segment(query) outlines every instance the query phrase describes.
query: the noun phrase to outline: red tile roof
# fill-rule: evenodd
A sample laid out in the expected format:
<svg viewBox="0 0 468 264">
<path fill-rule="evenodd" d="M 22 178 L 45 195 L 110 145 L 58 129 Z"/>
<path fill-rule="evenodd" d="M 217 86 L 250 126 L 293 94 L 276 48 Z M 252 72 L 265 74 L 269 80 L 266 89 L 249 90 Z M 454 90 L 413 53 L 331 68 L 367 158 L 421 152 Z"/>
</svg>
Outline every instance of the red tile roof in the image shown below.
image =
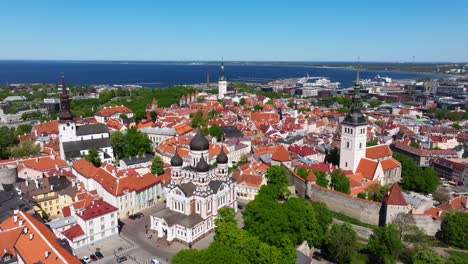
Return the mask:
<svg viewBox="0 0 468 264">
<path fill-rule="evenodd" d="M 465 196 L 460 196 L 458 197 L 452 198 L 451 200 L 442 204 L 438 206 L 437 207 L 443 210 L 447 210 L 446 211 L 450 210 L 454 210 L 468 212 L 468 208 L 467 199 Z"/>
<path fill-rule="evenodd" d="M 81 262 L 75 257 L 63 248 L 59 244 L 55 235 L 43 224 L 29 214 L 21 211 L 17 213 L 18 221 L 15 222 L 14 216 L 12 216 L 0 224 L 0 229 L 4 230 L 13 228 L 19 226 L 21 219 L 23 222 L 23 228 L 26 227 L 27 234 L 20 235 L 18 240 L 16 242 L 15 247 L 16 251 L 20 254 L 25 263 L 36 263 L 40 262 L 50 264 L 61 264 L 65 263 L 72 264 L 80 264 Z M 47 258 L 45 252 L 50 252 Z"/>
<path fill-rule="evenodd" d="M 0 231 L 0 260 L 7 253 L 15 257 L 16 256 L 16 252 L 14 248 L 15 245 L 21 234 L 23 230 L 21 227 L 16 227 L 9 229 Z"/>
<path fill-rule="evenodd" d="M 76 224 L 71 227 L 63 232 L 62 233 L 68 240 L 73 241 L 74 241 L 75 238 L 82 236 L 85 234 L 80 225 Z"/>
<path fill-rule="evenodd" d="M 263 179 L 262 176 L 255 175 L 251 175 L 243 174 L 242 175 L 238 172 L 234 173 L 233 173 L 232 177 L 235 179 L 238 185 L 244 183 L 251 187 L 255 187 L 258 188 L 261 186 L 262 180 Z"/>
<path fill-rule="evenodd" d="M 396 159 L 392 158 L 391 158 L 389 159 L 388 159 L 381 161 L 381 164 L 382 168 L 384 171 L 396 168 L 401 167 L 401 165 Z"/>
<path fill-rule="evenodd" d="M 37 136 L 50 135 L 54 134 L 58 134 L 58 120 L 54 120 L 52 121 L 47 122 L 40 124 L 36 124 L 34 125 L 32 130 L 33 132 L 37 132 Z"/>
<path fill-rule="evenodd" d="M 383 199 L 388 205 L 394 205 L 403 206 L 407 206 L 408 204 L 402 193 L 398 184 L 399 183 L 394 183 L 390 188 Z"/>
<path fill-rule="evenodd" d="M 132 113 L 132 111 L 128 108 L 124 106 L 116 106 L 114 107 L 109 107 L 102 109 L 95 114 L 96 115 L 98 116 L 109 117 L 115 114 L 125 114 Z"/>
<path fill-rule="evenodd" d="M 86 221 L 87 220 L 105 215 L 109 213 L 118 211 L 118 209 L 117 208 L 102 200 L 97 199 L 99 200 L 94 200 L 91 204 L 84 208 L 84 210 L 76 213 L 76 215 Z"/>
<path fill-rule="evenodd" d="M 378 165 L 378 162 L 376 161 L 365 158 L 362 158 L 360 161 L 358 166 L 356 170 L 356 173 L 360 173 L 366 178 L 370 180 L 374 179 L 374 175 Z"/>
<path fill-rule="evenodd" d="M 379 159 L 387 157 L 392 156 L 392 152 L 389 147 L 388 145 L 384 144 L 375 146 L 367 147 L 366 150 L 366 157 L 370 159 Z"/>
</svg>

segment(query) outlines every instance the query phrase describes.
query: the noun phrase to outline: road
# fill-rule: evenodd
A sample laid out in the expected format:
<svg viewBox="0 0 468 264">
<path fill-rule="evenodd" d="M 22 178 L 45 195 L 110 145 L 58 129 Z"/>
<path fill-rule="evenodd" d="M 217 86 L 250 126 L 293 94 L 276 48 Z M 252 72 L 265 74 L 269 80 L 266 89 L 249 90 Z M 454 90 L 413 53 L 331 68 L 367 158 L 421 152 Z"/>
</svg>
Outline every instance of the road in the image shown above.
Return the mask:
<svg viewBox="0 0 468 264">
<path fill-rule="evenodd" d="M 359 237 L 364 238 L 362 239 L 368 240 L 368 239 L 373 232 L 372 229 L 356 225 L 350 224 Z M 335 223 L 341 224 L 344 222 L 336 219 L 333 219 L 334 224 Z"/>
</svg>

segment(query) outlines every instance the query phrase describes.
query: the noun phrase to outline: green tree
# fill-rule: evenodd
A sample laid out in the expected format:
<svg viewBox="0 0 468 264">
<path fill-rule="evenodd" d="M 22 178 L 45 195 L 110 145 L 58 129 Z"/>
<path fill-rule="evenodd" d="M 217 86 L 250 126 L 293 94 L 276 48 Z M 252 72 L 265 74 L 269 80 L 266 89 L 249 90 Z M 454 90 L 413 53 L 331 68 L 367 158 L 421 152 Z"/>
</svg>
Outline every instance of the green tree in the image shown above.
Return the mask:
<svg viewBox="0 0 468 264">
<path fill-rule="evenodd" d="M 458 123 L 454 123 L 453 122 L 452 127 L 459 130 L 462 128 L 460 124 Z"/>
<path fill-rule="evenodd" d="M 367 197 L 366 193 L 362 192 L 357 194 L 357 198 L 366 199 L 367 199 Z"/>
<path fill-rule="evenodd" d="M 150 114 L 151 120 L 154 122 L 156 122 L 158 115 L 155 111 L 151 111 Z"/>
<path fill-rule="evenodd" d="M 412 159 L 405 155 L 400 153 L 394 153 L 393 157 L 401 163 L 402 167 L 402 178 L 401 185 L 404 189 L 413 191 L 420 192 L 427 194 L 435 191 L 438 185 L 438 176 L 436 171 L 431 168 L 426 168 L 423 170 L 419 167 L 416 164 Z"/>
<path fill-rule="evenodd" d="M 128 116 L 125 114 L 120 114 L 119 118 L 125 120 L 123 119 L 128 119 Z"/>
<path fill-rule="evenodd" d="M 338 170 L 334 170 L 331 174 L 331 186 L 334 190 L 347 194 L 351 193 L 350 192 L 350 182 L 349 180 L 344 173 L 344 171 L 337 169 Z"/>
<path fill-rule="evenodd" d="M 247 258 L 241 255 L 235 250 L 225 245 L 215 242 L 214 242 L 206 249 L 201 250 L 191 249 L 181 250 L 172 258 L 171 263 L 178 264 L 184 264 L 188 263 L 195 264 L 216 264 L 220 263 L 241 264 L 246 264 L 250 263 Z"/>
<path fill-rule="evenodd" d="M 3 126 L 1 127 L 0 128 L 0 158 L 3 159 L 8 159 L 10 156 L 10 147 L 16 144 L 17 140 L 17 136 L 15 134 L 15 129 L 4 126 Z"/>
<path fill-rule="evenodd" d="M 314 170 L 314 173 L 316 177 L 316 184 L 322 187 L 327 188 L 328 188 L 329 182 L 327 178 L 325 173 L 321 171 Z"/>
<path fill-rule="evenodd" d="M 32 128 L 32 126 L 28 124 L 21 124 L 16 127 L 15 135 L 18 136 L 20 136 L 31 132 Z"/>
<path fill-rule="evenodd" d="M 421 250 L 423 251 L 418 251 L 414 254 L 412 259 L 413 263 L 414 264 L 444 264 L 445 262 L 439 255 L 429 250 Z"/>
<path fill-rule="evenodd" d="M 370 108 L 374 108 L 379 106 L 383 103 L 379 100 L 370 100 L 368 101 L 369 105 Z"/>
<path fill-rule="evenodd" d="M 420 148 L 421 148 L 420 144 L 415 141 L 411 141 L 409 145 L 413 147 Z"/>
<path fill-rule="evenodd" d="M 340 156 L 339 149 L 335 147 L 329 151 L 327 153 L 325 157 L 325 161 L 326 163 L 330 163 L 336 166 L 339 164 Z"/>
<path fill-rule="evenodd" d="M 378 145 L 378 142 L 375 140 L 371 140 L 367 142 L 366 145 L 368 147 L 374 146 Z"/>
<path fill-rule="evenodd" d="M 325 237 L 325 247 L 330 256 L 338 263 L 351 263 L 352 258 L 357 254 L 357 235 L 349 223 L 344 223 L 342 224 L 333 224 L 328 232 Z"/>
<path fill-rule="evenodd" d="M 14 158 L 24 157 L 29 156 L 35 156 L 40 154 L 41 150 L 40 146 L 39 145 L 34 143 L 34 141 L 30 140 L 25 140 L 27 141 L 23 141 L 17 146 L 12 148 L 11 151 L 11 156 Z"/>
<path fill-rule="evenodd" d="M 264 108 L 260 105 L 258 104 L 256 104 L 253 109 L 255 111 L 262 111 L 263 109 Z"/>
<path fill-rule="evenodd" d="M 156 155 L 154 159 L 153 160 L 151 167 L 151 173 L 158 176 L 164 174 L 164 163 L 161 157 L 157 155 Z"/>
<path fill-rule="evenodd" d="M 269 185 L 271 185 L 272 186 L 267 188 L 274 190 L 275 190 L 274 196 L 276 199 L 281 197 L 285 197 L 290 194 L 289 193 L 288 186 L 289 186 L 289 182 L 288 177 L 289 173 L 285 167 L 281 166 L 275 165 L 268 168 L 265 176 Z"/>
<path fill-rule="evenodd" d="M 452 211 L 447 213 L 443 219 L 441 227 L 441 237 L 444 242 L 449 245 L 460 248 L 467 249 L 468 247 L 468 213 Z"/>
<path fill-rule="evenodd" d="M 298 175 L 305 180 L 306 179 L 307 179 L 309 172 L 309 170 L 304 167 L 301 167 L 296 169 L 296 174 Z"/>
<path fill-rule="evenodd" d="M 88 153 L 85 157 L 85 159 L 91 163 L 96 167 L 99 167 L 101 164 L 101 160 L 99 156 L 99 154 L 96 148 L 92 147 L 91 147 L 88 152 Z"/>
<path fill-rule="evenodd" d="M 377 263 L 395 263 L 396 260 L 402 249 L 402 244 L 399 236 L 399 232 L 396 226 L 392 224 L 375 228 L 374 227 L 373 234 L 369 238 L 367 248 L 368 251 L 373 257 Z"/>
<path fill-rule="evenodd" d="M 287 106 L 292 109 L 295 109 L 296 108 L 296 104 L 293 102 L 288 102 Z"/>
<path fill-rule="evenodd" d="M 265 103 L 273 106 L 274 106 L 274 102 L 271 100 L 270 100 Z"/>
<path fill-rule="evenodd" d="M 242 107 L 243 106 L 247 103 L 246 102 L 245 98 L 241 98 L 239 101 L 239 103 Z"/>
<path fill-rule="evenodd" d="M 238 163 L 241 164 L 247 163 L 248 161 L 248 160 L 247 156 L 245 154 L 241 155 L 241 156 Z"/>
<path fill-rule="evenodd" d="M 214 124 L 212 125 L 211 125 L 209 129 L 209 133 L 211 136 L 216 138 L 218 142 L 222 140 L 223 136 L 223 132 L 221 128 L 218 125 Z"/>
<path fill-rule="evenodd" d="M 113 132 L 110 137 L 110 143 L 113 148 L 115 156 L 120 159 L 125 157 L 126 140 L 125 136 L 122 132 L 118 131 L 117 132 Z"/>
<path fill-rule="evenodd" d="M 200 110 L 199 110 L 193 114 L 192 119 L 192 128 L 197 128 L 206 126 L 206 123 L 203 117 L 203 112 Z"/>
</svg>

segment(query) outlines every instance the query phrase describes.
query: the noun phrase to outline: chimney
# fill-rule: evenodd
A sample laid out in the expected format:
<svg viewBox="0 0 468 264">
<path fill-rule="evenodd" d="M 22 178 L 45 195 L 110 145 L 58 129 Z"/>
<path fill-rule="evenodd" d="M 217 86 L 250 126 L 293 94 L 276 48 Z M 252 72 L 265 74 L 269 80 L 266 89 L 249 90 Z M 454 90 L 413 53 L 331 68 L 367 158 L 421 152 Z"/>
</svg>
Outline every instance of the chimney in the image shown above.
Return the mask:
<svg viewBox="0 0 468 264">
<path fill-rule="evenodd" d="M 16 215 L 13 216 L 14 222 L 15 223 L 17 223 L 18 219 L 18 216 Z"/>
<path fill-rule="evenodd" d="M 14 215 L 16 216 L 19 212 L 18 208 L 17 210 L 16 208 L 13 212 Z"/>
<path fill-rule="evenodd" d="M 47 259 L 49 257 L 50 253 L 49 251 L 45 251 L 45 258 Z"/>
<path fill-rule="evenodd" d="M 23 220 L 19 220 L 19 226 L 23 226 Z"/>
<path fill-rule="evenodd" d="M 51 192 L 52 191 L 54 190 L 54 185 L 50 185 Z"/>
<path fill-rule="evenodd" d="M 39 183 L 37 179 L 34 179 L 35 185 L 36 185 L 36 189 L 39 189 Z"/>
<path fill-rule="evenodd" d="M 39 162 L 39 160 L 36 156 L 35 161 L 35 162 Z"/>
<path fill-rule="evenodd" d="M 32 240 L 34 236 L 32 232 L 31 234 L 30 232 L 29 239 Z"/>
<path fill-rule="evenodd" d="M 27 234 L 28 230 L 28 228 L 26 227 L 23 228 L 23 233 L 26 234 Z"/>
<path fill-rule="evenodd" d="M 28 186 L 29 186 L 29 180 L 30 179 L 26 178 L 25 185 Z"/>
</svg>

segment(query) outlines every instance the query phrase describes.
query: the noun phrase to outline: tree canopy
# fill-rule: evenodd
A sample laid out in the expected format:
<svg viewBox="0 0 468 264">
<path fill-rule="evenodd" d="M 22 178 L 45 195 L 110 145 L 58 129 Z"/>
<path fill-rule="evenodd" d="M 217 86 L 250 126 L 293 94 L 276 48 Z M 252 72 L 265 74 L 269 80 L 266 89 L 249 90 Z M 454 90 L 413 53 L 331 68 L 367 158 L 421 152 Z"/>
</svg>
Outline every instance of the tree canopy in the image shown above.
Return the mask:
<svg viewBox="0 0 468 264">
<path fill-rule="evenodd" d="M 316 178 L 316 184 L 322 187 L 327 188 L 328 188 L 329 182 L 325 173 L 321 171 L 315 170 L 313 171 Z"/>
<path fill-rule="evenodd" d="M 121 158 L 134 156 L 141 155 L 152 152 L 152 143 L 146 134 L 140 132 L 134 128 L 132 128 L 123 133 L 118 131 L 111 134 L 110 142 L 114 150 L 115 156 L 120 159 Z"/>
<path fill-rule="evenodd" d="M 27 141 L 22 141 L 18 146 L 11 148 L 11 157 L 18 158 L 18 157 L 35 156 L 41 153 L 41 147 L 33 141 L 31 140 L 25 140 Z"/>
<path fill-rule="evenodd" d="M 460 248 L 467 249 L 468 247 L 468 214 L 464 212 L 459 212 L 453 211 L 447 213 L 443 219 L 441 227 L 441 237 L 443 241 L 449 245 Z"/>
<path fill-rule="evenodd" d="M 357 235 L 349 223 L 344 223 L 342 224 L 333 224 L 330 229 L 327 233 L 325 237 L 325 247 L 330 256 L 333 256 L 333 259 L 338 263 L 351 263 L 352 258 L 356 255 L 357 251 Z"/>
<path fill-rule="evenodd" d="M 340 156 L 340 152 L 338 148 L 336 147 L 327 152 L 327 153 L 324 160 L 326 163 L 330 163 L 336 166 L 339 165 Z"/>
<path fill-rule="evenodd" d="M 405 189 L 423 193 L 427 194 L 432 193 L 436 190 L 439 182 L 439 179 L 437 173 L 434 169 L 430 168 L 420 169 L 412 159 L 405 155 L 400 153 L 394 153 L 393 156 L 396 159 L 401 163 L 402 167 L 402 179 L 401 186 Z"/>
<path fill-rule="evenodd" d="M 99 167 L 101 164 L 101 160 L 99 156 L 99 154 L 96 148 L 92 147 L 91 147 L 88 152 L 88 153 L 85 157 L 85 159 L 91 163 L 96 167 Z"/>
<path fill-rule="evenodd" d="M 338 170 L 334 170 L 331 174 L 331 186 L 334 190 L 347 194 L 351 193 L 350 192 L 350 182 L 349 180 L 344 173 L 344 171 L 337 169 Z"/>
<path fill-rule="evenodd" d="M 399 232 L 396 226 L 392 224 L 383 226 L 374 228 L 373 233 L 369 238 L 367 248 L 368 252 L 373 256 L 374 260 L 378 263 L 395 263 L 396 259 L 400 253 L 402 249 L 402 244 L 399 236 Z"/>
<path fill-rule="evenodd" d="M 155 175 L 160 175 L 164 174 L 164 164 L 163 159 L 159 156 L 157 154 L 153 160 L 151 167 L 151 173 L 153 173 Z"/>
</svg>

